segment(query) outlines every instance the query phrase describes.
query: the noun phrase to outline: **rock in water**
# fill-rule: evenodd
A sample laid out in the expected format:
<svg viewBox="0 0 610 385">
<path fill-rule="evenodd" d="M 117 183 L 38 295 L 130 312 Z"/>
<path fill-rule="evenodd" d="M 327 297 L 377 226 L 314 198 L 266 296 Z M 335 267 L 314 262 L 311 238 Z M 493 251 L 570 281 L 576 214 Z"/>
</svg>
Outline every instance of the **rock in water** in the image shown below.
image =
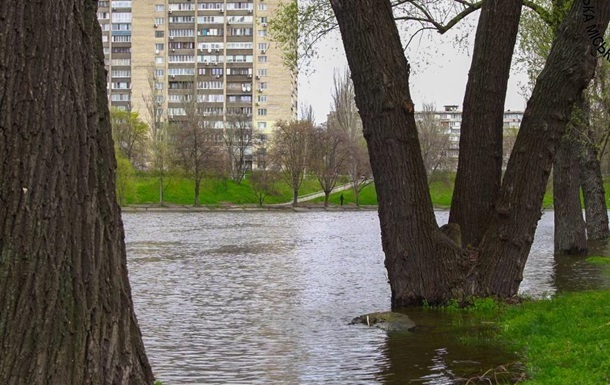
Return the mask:
<svg viewBox="0 0 610 385">
<path fill-rule="evenodd" d="M 354 318 L 349 324 L 364 324 L 370 326 L 374 326 L 389 332 L 397 332 L 412 331 L 417 325 L 405 314 L 393 312 L 376 312 L 367 314 Z"/>
</svg>

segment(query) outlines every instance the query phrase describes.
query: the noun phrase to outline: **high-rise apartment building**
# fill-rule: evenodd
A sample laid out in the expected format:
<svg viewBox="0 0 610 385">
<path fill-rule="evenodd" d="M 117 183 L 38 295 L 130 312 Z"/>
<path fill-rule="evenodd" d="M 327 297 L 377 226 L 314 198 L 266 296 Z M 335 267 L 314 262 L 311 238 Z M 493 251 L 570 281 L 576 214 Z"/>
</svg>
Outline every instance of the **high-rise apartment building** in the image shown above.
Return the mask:
<svg viewBox="0 0 610 385">
<path fill-rule="evenodd" d="M 145 0 L 127 1 L 98 1 L 98 19 L 102 29 L 105 58 L 108 74 L 108 98 L 112 106 L 137 112 L 145 121 L 155 114 L 163 120 L 180 120 L 180 116 L 185 115 L 185 94 L 196 94 L 199 111 L 211 118 L 215 127 L 222 128 L 231 114 L 246 116 L 252 120 L 252 126 L 264 132 L 270 132 L 276 120 L 297 118 L 297 74 L 284 66 L 280 49 L 273 44 L 268 36 L 267 23 L 281 0 Z"/>
</svg>

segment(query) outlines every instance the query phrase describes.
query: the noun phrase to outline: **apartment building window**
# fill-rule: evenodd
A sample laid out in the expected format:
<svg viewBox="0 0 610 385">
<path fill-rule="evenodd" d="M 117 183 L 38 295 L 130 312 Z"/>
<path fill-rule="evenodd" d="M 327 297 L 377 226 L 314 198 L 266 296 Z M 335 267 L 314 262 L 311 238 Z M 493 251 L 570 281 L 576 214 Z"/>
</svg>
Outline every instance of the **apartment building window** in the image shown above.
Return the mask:
<svg viewBox="0 0 610 385">
<path fill-rule="evenodd" d="M 164 69 L 155 69 L 154 74 L 155 77 L 158 78 L 163 78 L 164 74 Z"/>
<path fill-rule="evenodd" d="M 195 6 L 191 3 L 178 3 L 176 4 L 169 4 L 169 10 L 194 10 L 195 8 Z"/>
<path fill-rule="evenodd" d="M 227 55 L 225 60 L 229 63 L 235 62 L 239 62 L 252 63 L 253 59 L 253 55 Z"/>
<path fill-rule="evenodd" d="M 111 101 L 118 102 L 123 102 L 130 101 L 131 98 L 129 93 L 121 94 L 113 93 L 111 96 Z"/>
<path fill-rule="evenodd" d="M 123 23 L 130 23 L 132 20 L 132 13 L 130 12 L 116 12 L 112 13 L 112 22 Z"/>
<path fill-rule="evenodd" d="M 163 115 L 163 111 L 165 110 L 162 109 L 155 109 L 155 112 L 156 116 L 160 117 L 161 116 Z"/>
<path fill-rule="evenodd" d="M 168 76 L 185 75 L 194 75 L 195 73 L 195 69 L 193 68 L 169 68 L 168 71 Z"/>
<path fill-rule="evenodd" d="M 197 84 L 197 88 L 200 89 L 223 89 L 223 82 L 221 81 L 199 81 Z"/>
<path fill-rule="evenodd" d="M 223 74 L 223 68 L 212 68 L 211 73 L 212 75 L 217 76 L 222 76 Z"/>
<path fill-rule="evenodd" d="M 155 43 L 155 50 L 158 51 L 163 51 L 164 49 L 164 43 Z"/>
<path fill-rule="evenodd" d="M 267 30 L 265 29 L 259 29 L 258 32 L 257 31 L 259 37 L 266 37 L 267 35 Z"/>
<path fill-rule="evenodd" d="M 252 36 L 253 30 L 253 28 L 230 28 L 229 30 L 230 34 L 228 35 L 233 36 Z"/>
<path fill-rule="evenodd" d="M 173 50 L 176 49 L 191 49 L 191 50 L 195 48 L 195 43 L 193 42 L 171 42 L 168 44 L 168 48 Z"/>
<path fill-rule="evenodd" d="M 195 58 L 194 55 L 169 55 L 168 58 L 168 63 L 194 63 Z"/>
<path fill-rule="evenodd" d="M 164 36 L 164 31 L 157 31 L 159 30 L 155 31 L 155 38 L 163 38 Z"/>
<path fill-rule="evenodd" d="M 201 10 L 215 10 L 222 9 L 223 7 L 223 3 L 217 2 L 215 3 L 199 3 L 198 5 L 198 9 Z"/>
<path fill-rule="evenodd" d="M 160 82 L 156 82 L 155 85 L 155 89 L 158 90 L 163 90 L 164 88 L 164 83 Z"/>
<path fill-rule="evenodd" d="M 253 43 L 251 42 L 229 42 L 231 43 L 227 43 L 227 49 L 252 49 L 253 47 Z"/>
<path fill-rule="evenodd" d="M 218 63 L 222 63 L 224 60 L 224 56 L 222 55 L 198 55 L 197 58 L 197 62 L 202 63 L 214 63 L 214 64 Z"/>
<path fill-rule="evenodd" d="M 264 17 L 260 17 L 259 20 L 260 23 L 267 23 L 268 21 L 268 19 L 265 15 Z"/>
<path fill-rule="evenodd" d="M 165 18 L 163 17 L 156 17 L 154 22 L 154 24 L 159 25 L 163 25 L 164 23 Z"/>
<path fill-rule="evenodd" d="M 258 89 L 267 89 L 268 87 L 268 83 L 266 82 L 258 82 Z"/>
<path fill-rule="evenodd" d="M 268 69 L 258 69 L 257 71 L 257 75 L 261 77 L 267 76 L 268 74 Z"/>
<path fill-rule="evenodd" d="M 265 108 L 262 108 L 258 109 L 258 115 L 261 116 L 266 116 L 267 114 L 267 109 Z"/>
<path fill-rule="evenodd" d="M 131 47 L 112 47 L 111 53 L 130 53 L 131 51 Z"/>
<path fill-rule="evenodd" d="M 266 56 L 261 56 L 263 55 L 259 56 L 258 57 L 258 62 L 261 63 L 267 63 L 268 61 L 268 57 Z"/>
<path fill-rule="evenodd" d="M 224 95 L 222 94 L 198 94 L 197 97 L 197 101 L 200 102 L 205 102 L 220 103 L 224 102 Z"/>
<path fill-rule="evenodd" d="M 129 70 L 114 70 L 110 73 L 113 78 L 118 77 L 130 77 L 131 75 L 131 71 Z"/>
<path fill-rule="evenodd" d="M 107 24 L 100 24 L 102 32 L 103 31 L 110 31 L 111 25 L 106 23 Z"/>
<path fill-rule="evenodd" d="M 116 0 L 112 2 L 112 6 L 115 8 L 132 8 L 132 1 L 116 1 Z"/>
<path fill-rule="evenodd" d="M 110 54 L 110 48 L 108 47 L 104 47 L 103 50 L 104 55 L 106 55 Z"/>
<path fill-rule="evenodd" d="M 267 9 L 267 4 L 260 3 L 259 5 L 258 3 L 258 10 L 261 11 L 266 11 Z"/>
<path fill-rule="evenodd" d="M 223 24 L 225 19 L 224 16 L 198 16 L 197 19 L 197 23 L 200 24 Z"/>
<path fill-rule="evenodd" d="M 163 12 L 165 9 L 165 5 L 163 4 L 156 4 L 155 7 L 155 11 L 159 12 Z"/>
<path fill-rule="evenodd" d="M 127 58 L 123 58 L 121 59 L 112 59 L 111 64 L 112 62 L 112 66 L 130 66 L 131 64 L 131 59 Z"/>
<path fill-rule="evenodd" d="M 113 35 L 112 38 L 112 42 L 118 42 L 122 43 L 131 42 L 131 35 Z"/>
<path fill-rule="evenodd" d="M 250 107 L 228 107 L 226 113 L 227 111 L 227 115 L 246 115 L 251 116 L 252 114 L 252 108 Z"/>
<path fill-rule="evenodd" d="M 232 23 L 240 23 L 251 24 L 253 21 L 253 17 L 251 16 L 229 16 L 231 17 L 227 17 L 227 24 Z"/>
<path fill-rule="evenodd" d="M 260 95 L 257 97 L 257 101 L 260 102 L 267 102 L 267 96 L 265 95 Z"/>
<path fill-rule="evenodd" d="M 184 89 L 192 89 L 193 87 L 193 82 L 183 81 L 178 81 L 174 82 L 170 81 L 168 84 L 168 89 L 176 90 L 177 89 L 183 90 Z"/>
<path fill-rule="evenodd" d="M 251 71 L 251 69 L 247 68 L 229 68 L 231 69 L 227 69 L 227 75 L 248 75 Z"/>
<path fill-rule="evenodd" d="M 104 43 L 108 42 L 108 35 L 102 35 L 102 42 Z"/>
<path fill-rule="evenodd" d="M 131 24 L 129 23 L 112 23 L 112 31 L 131 31 Z"/>
<path fill-rule="evenodd" d="M 227 10 L 245 10 L 252 9 L 253 7 L 252 3 L 240 2 L 229 2 L 231 3 L 227 3 Z"/>
<path fill-rule="evenodd" d="M 206 73 L 206 69 L 204 68 L 198 68 L 198 74 L 201 75 L 205 75 Z"/>
<path fill-rule="evenodd" d="M 111 88 L 114 89 L 129 89 L 130 87 L 130 83 L 128 82 L 112 82 L 111 84 Z"/>
<path fill-rule="evenodd" d="M 258 48 L 259 50 L 263 50 L 264 51 L 268 49 L 268 43 L 258 43 Z"/>
<path fill-rule="evenodd" d="M 201 50 L 208 50 L 208 52 L 211 52 L 212 49 L 219 49 L 217 50 L 223 49 L 224 44 L 221 42 L 216 42 L 214 43 L 198 43 L 198 48 Z"/>
<path fill-rule="evenodd" d="M 172 37 L 193 37 L 194 35 L 194 30 L 192 29 L 170 29 L 169 32 L 169 36 Z"/>
<path fill-rule="evenodd" d="M 169 23 L 194 23 L 195 19 L 194 16 L 172 16 L 174 17 L 169 17 L 168 20 Z"/>
<path fill-rule="evenodd" d="M 183 108 L 168 108 L 167 111 L 168 115 L 171 116 L 185 116 L 186 114 L 186 110 Z"/>
<path fill-rule="evenodd" d="M 109 1 L 98 1 L 98 8 L 108 8 L 109 6 Z"/>
<path fill-rule="evenodd" d="M 98 20 L 105 20 L 109 19 L 109 15 L 111 15 L 107 12 L 98 12 L 97 15 Z"/>
<path fill-rule="evenodd" d="M 198 33 L 202 36 L 223 36 L 224 32 L 224 29 L 220 28 L 204 28 Z"/>
<path fill-rule="evenodd" d="M 257 124 L 257 128 L 260 129 L 266 129 L 267 127 L 267 122 L 258 122 Z"/>
<path fill-rule="evenodd" d="M 155 64 L 164 64 L 164 57 L 162 56 L 157 56 L 159 57 L 155 57 Z"/>
</svg>

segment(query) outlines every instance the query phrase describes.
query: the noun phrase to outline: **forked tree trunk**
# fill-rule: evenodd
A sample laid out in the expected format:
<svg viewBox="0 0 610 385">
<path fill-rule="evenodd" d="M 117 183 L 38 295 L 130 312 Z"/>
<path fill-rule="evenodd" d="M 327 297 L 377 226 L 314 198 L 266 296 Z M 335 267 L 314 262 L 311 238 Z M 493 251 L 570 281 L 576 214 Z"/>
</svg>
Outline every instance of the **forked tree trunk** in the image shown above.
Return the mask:
<svg viewBox="0 0 610 385">
<path fill-rule="evenodd" d="M 96 1 L 63 0 L 59 1 L 1 1 L 0 7 L 0 384 L 7 385 L 90 385 L 151 385 L 154 380 L 145 352 L 133 307 L 127 271 L 123 227 L 115 192 L 115 163 L 107 102 L 100 28 L 96 18 Z"/>
<path fill-rule="evenodd" d="M 587 242 L 585 222 L 583 218 L 580 197 L 580 170 L 578 158 L 578 142 L 576 122 L 572 121 L 562 138 L 555 157 L 553 167 L 553 191 L 554 213 L 554 254 L 561 254 L 576 255 L 587 254 Z"/>
<path fill-rule="evenodd" d="M 523 270 L 532 244 L 537 223 L 541 215 L 541 207 L 546 185 L 552 166 L 554 157 L 575 103 L 592 78 L 595 70 L 595 49 L 586 30 L 590 28 L 605 31 L 610 13 L 610 2 L 596 2 L 593 8 L 594 20 L 586 20 L 583 2 L 575 1 L 560 27 L 543 70 L 537 80 L 526 110 L 507 168 L 490 228 L 485 234 L 481 244 L 478 267 L 478 293 L 508 297 L 515 295 L 523 278 Z"/>
<path fill-rule="evenodd" d="M 368 0 L 330 0 L 340 28 L 356 92 L 356 100 L 363 123 L 379 200 L 379 212 L 383 246 L 391 289 L 393 306 L 416 305 L 424 301 L 436 303 L 470 294 L 508 296 L 516 295 L 541 211 L 540 207 L 556 149 L 570 114 L 576 95 L 580 94 L 593 75 L 594 67 L 593 46 L 584 31 L 583 3 L 575 2 L 560 30 L 546 65 L 537 82 L 524 116 L 524 120 L 505 174 L 497 205 L 493 211 L 489 230 L 484 234 L 480 253 L 464 251 L 440 231 L 435 220 L 418 139 L 408 81 L 409 69 L 394 21 L 389 0 L 376 2 L 373 8 Z M 597 28 L 604 31 L 608 20 L 609 3 L 596 10 L 599 20 Z M 495 35 L 504 36 L 499 30 Z M 480 199 L 473 195 L 468 199 Z"/>
<path fill-rule="evenodd" d="M 504 107 L 512 57 L 517 35 L 522 5 L 522 0 L 488 0 L 482 4 L 477 30 L 471 66 L 464 100 L 460 138 L 458 170 L 456 177 L 449 222 L 459 224 L 462 231 L 462 240 L 465 245 L 478 245 L 487 227 L 500 190 L 503 158 L 503 125 Z"/>
</svg>

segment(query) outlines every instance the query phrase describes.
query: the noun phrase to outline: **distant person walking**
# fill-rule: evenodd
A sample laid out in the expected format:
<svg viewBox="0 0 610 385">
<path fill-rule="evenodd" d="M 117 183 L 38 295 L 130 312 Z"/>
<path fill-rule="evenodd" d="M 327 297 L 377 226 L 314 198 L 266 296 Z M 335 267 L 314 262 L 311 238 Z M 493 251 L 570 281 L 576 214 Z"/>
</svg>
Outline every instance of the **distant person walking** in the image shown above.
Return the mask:
<svg viewBox="0 0 610 385">
<path fill-rule="evenodd" d="M 344 197 L 342 193 L 340 196 L 340 205 L 343 206 L 344 202 Z"/>
</svg>

